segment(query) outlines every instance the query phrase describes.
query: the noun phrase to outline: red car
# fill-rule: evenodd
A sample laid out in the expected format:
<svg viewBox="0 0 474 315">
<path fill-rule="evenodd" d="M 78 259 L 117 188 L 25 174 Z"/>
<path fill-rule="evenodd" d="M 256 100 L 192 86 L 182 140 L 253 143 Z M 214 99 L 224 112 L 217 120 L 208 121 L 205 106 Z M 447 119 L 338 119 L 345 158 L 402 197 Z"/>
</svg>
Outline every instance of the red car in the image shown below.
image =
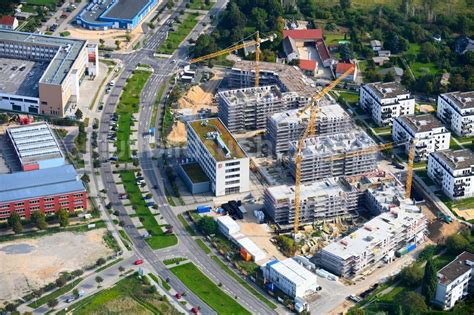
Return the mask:
<svg viewBox="0 0 474 315">
<path fill-rule="evenodd" d="M 135 261 L 134 264 L 135 265 L 139 265 L 143 264 L 144 261 L 141 259 L 139 259 Z"/>
<path fill-rule="evenodd" d="M 182 296 L 179 292 L 175 294 L 176 299 L 181 299 Z"/>
<path fill-rule="evenodd" d="M 198 315 L 199 313 L 199 311 L 197 307 L 193 307 L 191 310 L 192 313 Z"/>
</svg>

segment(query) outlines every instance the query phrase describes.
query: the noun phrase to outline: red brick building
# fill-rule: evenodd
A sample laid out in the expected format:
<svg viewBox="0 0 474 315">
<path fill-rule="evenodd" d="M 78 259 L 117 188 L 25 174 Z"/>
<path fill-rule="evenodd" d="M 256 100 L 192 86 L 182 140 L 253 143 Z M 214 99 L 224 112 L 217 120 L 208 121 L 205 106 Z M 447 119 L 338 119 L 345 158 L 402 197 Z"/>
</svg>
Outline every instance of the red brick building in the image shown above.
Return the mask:
<svg viewBox="0 0 474 315">
<path fill-rule="evenodd" d="M 76 211 L 87 209 L 87 198 L 86 191 L 76 171 L 72 165 L 63 165 L 63 166 L 38 170 L 27 172 L 22 172 L 0 175 L 0 220 L 6 220 L 13 212 L 17 212 L 21 217 L 28 219 L 33 211 L 40 211 L 49 214 L 56 213 L 60 208 L 65 209 L 72 213 Z"/>
</svg>

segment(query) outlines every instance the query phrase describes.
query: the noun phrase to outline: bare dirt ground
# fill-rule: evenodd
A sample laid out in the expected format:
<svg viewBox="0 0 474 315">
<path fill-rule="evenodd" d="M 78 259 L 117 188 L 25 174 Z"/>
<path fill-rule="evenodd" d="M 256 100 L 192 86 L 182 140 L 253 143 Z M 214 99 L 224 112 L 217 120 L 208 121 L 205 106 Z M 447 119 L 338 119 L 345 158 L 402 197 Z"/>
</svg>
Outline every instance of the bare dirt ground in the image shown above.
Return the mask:
<svg viewBox="0 0 474 315">
<path fill-rule="evenodd" d="M 95 263 L 98 258 L 109 256 L 113 251 L 106 246 L 103 240 L 103 236 L 106 231 L 105 229 L 100 229 L 81 233 L 63 232 L 34 239 L 22 239 L 9 242 L 0 243 L 0 278 L 3 282 L 0 286 L 0 303 L 16 299 L 24 295 L 32 290 L 43 286 L 57 279 L 60 272 L 76 270 Z"/>
<path fill-rule="evenodd" d="M 456 220 L 448 224 L 437 218 L 436 216 L 430 208 L 424 205 L 420 207 L 427 218 L 428 222 L 429 239 L 435 243 L 443 243 L 447 237 L 460 231 L 462 225 Z"/>
<path fill-rule="evenodd" d="M 420 107 L 420 111 L 424 113 L 428 113 L 435 112 L 436 110 L 432 105 L 426 104 L 421 104 L 419 105 Z"/>
</svg>

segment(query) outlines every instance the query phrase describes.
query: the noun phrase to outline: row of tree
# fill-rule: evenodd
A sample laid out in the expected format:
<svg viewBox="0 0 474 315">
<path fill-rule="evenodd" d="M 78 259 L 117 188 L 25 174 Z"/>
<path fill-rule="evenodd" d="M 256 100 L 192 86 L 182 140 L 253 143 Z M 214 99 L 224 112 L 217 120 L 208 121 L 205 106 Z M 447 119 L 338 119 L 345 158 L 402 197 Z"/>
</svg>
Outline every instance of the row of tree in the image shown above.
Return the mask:
<svg viewBox="0 0 474 315">
<path fill-rule="evenodd" d="M 48 223 L 46 219 L 46 215 L 40 211 L 36 211 L 31 214 L 29 223 L 33 224 L 33 225 L 40 230 L 44 230 L 48 228 Z M 25 223 L 21 220 L 21 216 L 17 212 L 13 212 L 7 221 L 8 224 L 16 234 L 23 232 L 24 227 L 23 224 Z M 56 214 L 56 219 L 58 220 L 61 227 L 65 227 L 69 225 L 69 212 L 64 209 L 60 209 Z"/>
</svg>

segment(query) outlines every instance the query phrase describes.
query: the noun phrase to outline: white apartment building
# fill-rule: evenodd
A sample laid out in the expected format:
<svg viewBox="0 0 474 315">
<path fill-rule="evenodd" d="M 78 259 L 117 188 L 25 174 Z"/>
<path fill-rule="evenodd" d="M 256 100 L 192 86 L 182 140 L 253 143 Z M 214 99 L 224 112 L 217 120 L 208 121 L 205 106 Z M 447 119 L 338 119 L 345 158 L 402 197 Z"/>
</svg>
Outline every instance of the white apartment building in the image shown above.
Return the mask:
<svg viewBox="0 0 474 315">
<path fill-rule="evenodd" d="M 267 263 L 261 267 L 265 280 L 275 286 L 289 296 L 295 298 L 301 298 L 317 291 L 318 287 L 317 282 L 317 276 L 293 259 L 289 258 L 282 261 L 274 260 Z"/>
<path fill-rule="evenodd" d="M 424 241 L 424 236 L 427 226 L 427 221 L 422 211 L 414 212 L 405 211 L 395 206 L 390 212 L 383 213 L 369 221 L 361 228 L 347 236 L 326 246 L 311 259 L 321 267 L 337 275 L 349 278 L 359 275 L 365 270 L 373 266 L 384 259 L 388 261 L 399 251 L 407 252 L 415 248 L 417 244 Z"/>
<path fill-rule="evenodd" d="M 450 150 L 438 151 L 430 154 L 428 158 L 428 174 L 435 182 L 439 184 L 446 195 L 452 199 L 460 199 L 474 196 L 474 153 L 469 149 L 462 149 L 458 150 Z"/>
<path fill-rule="evenodd" d="M 429 154 L 436 151 L 449 149 L 451 134 L 443 124 L 431 114 L 423 114 L 421 115 L 409 115 L 397 117 L 393 122 L 392 133 L 392 137 L 395 142 L 398 142 L 406 140 L 405 149 L 407 154 L 409 150 L 411 141 L 415 140 L 415 160 L 426 160 Z"/>
<path fill-rule="evenodd" d="M 474 91 L 467 92 L 453 92 L 441 94 L 438 96 L 437 107 L 437 115 L 457 136 L 470 136 L 474 135 Z"/>
<path fill-rule="evenodd" d="M 414 114 L 415 108 L 415 101 L 410 92 L 397 82 L 377 82 L 363 85 L 360 90 L 360 106 L 371 115 L 374 122 L 379 126 L 391 126 L 393 119 L 400 116 Z"/>
<path fill-rule="evenodd" d="M 240 146 L 232 135 L 217 117 L 212 119 L 197 120 L 187 122 L 187 144 L 188 156 L 197 161 L 210 180 L 211 184 L 211 189 L 216 196 L 220 196 L 249 191 L 249 159 L 244 151 Z"/>
<path fill-rule="evenodd" d="M 450 309 L 454 306 L 456 302 L 465 298 L 474 291 L 474 254 L 466 251 L 459 255 L 454 260 L 444 267 L 438 272 L 438 282 L 434 299 L 435 303 L 443 307 L 443 309 Z"/>
<path fill-rule="evenodd" d="M 299 110 L 295 109 L 273 114 L 267 121 L 267 134 L 268 138 L 271 142 L 272 150 L 275 155 L 286 153 L 290 147 L 290 142 L 298 140 L 307 126 L 309 118 L 309 111 L 299 114 Z M 315 126 L 317 135 L 325 135 L 339 133 L 349 133 L 353 128 L 352 119 L 338 103 L 325 106 L 321 106 L 316 118 Z"/>
</svg>

